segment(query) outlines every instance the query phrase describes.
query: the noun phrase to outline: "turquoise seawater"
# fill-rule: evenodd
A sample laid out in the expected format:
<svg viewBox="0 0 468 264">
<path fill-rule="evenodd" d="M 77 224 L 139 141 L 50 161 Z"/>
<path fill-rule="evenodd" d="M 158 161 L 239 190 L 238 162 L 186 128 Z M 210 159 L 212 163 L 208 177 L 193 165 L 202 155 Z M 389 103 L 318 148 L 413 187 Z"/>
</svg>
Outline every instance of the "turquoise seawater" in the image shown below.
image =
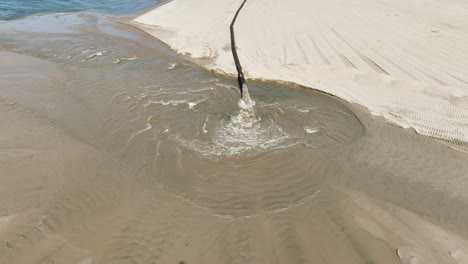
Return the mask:
<svg viewBox="0 0 468 264">
<path fill-rule="evenodd" d="M 166 0 L 0 0 L 0 20 L 11 20 L 37 14 L 65 12 L 70 12 L 83 11 L 87 10 L 101 13 L 118 15 L 139 13 L 151 8 Z"/>
</svg>

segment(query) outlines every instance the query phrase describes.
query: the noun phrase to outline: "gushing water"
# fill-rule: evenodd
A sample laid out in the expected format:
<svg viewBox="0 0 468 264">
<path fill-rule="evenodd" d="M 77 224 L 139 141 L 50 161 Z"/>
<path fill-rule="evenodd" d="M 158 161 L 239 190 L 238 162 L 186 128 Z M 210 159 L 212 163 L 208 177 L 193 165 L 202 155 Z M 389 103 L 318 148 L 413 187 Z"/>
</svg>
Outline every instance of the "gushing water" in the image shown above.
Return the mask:
<svg viewBox="0 0 468 264">
<path fill-rule="evenodd" d="M 248 87 L 246 84 L 243 84 L 243 88 L 242 86 L 243 92 L 242 97 L 239 102 L 240 112 L 240 117 L 243 122 L 247 125 L 251 125 L 251 124 L 255 118 L 255 114 L 254 109 L 255 103 L 256 102 L 251 99 Z"/>
</svg>

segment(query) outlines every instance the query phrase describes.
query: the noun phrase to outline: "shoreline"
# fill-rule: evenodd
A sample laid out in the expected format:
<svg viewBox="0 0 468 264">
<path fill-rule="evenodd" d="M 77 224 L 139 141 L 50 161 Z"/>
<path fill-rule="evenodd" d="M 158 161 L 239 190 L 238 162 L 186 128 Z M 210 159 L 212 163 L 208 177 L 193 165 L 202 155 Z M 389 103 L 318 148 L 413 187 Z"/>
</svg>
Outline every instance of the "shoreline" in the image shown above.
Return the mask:
<svg viewBox="0 0 468 264">
<path fill-rule="evenodd" d="M 70 36 L 68 25 L 62 31 L 40 33 L 37 23 L 24 24 L 25 32 L 4 29 L 11 43 L 2 49 L 16 48 L 21 54 L 5 52 L 0 64 L 6 71 L 0 71 L 5 76 L 1 91 L 0 113 L 6 125 L 0 134 L 0 190 L 0 263 L 34 263 L 40 261 L 60 263 L 109 263 L 132 261 L 136 263 L 149 263 L 156 260 L 166 263 L 226 263 L 233 260 L 255 263 L 412 263 L 466 263 L 468 256 L 468 224 L 466 185 L 466 154 L 452 150 L 426 137 L 390 125 L 381 117 L 372 117 L 365 108 L 319 91 L 285 87 L 271 82 L 249 82 L 265 125 L 256 138 L 266 138 L 241 156 L 229 156 L 224 152 L 232 146 L 219 131 L 231 131 L 228 121 L 237 114 L 239 96 L 234 80 L 223 78 L 183 59 L 165 45 L 137 29 L 118 23 L 119 19 L 79 14 L 60 16 L 54 25 L 67 25 L 77 17 L 81 19 Z M 271 147 L 262 145 L 281 135 L 291 135 L 290 139 Z M 66 38 L 59 43 L 50 37 L 56 35 Z"/>
<path fill-rule="evenodd" d="M 365 38 L 362 34 L 368 31 L 382 31 L 395 38 L 395 43 L 399 44 L 406 39 L 397 39 L 389 27 L 399 25 L 400 20 L 388 18 L 388 28 L 377 29 L 372 25 L 361 25 L 364 29 L 360 31 L 347 27 L 359 37 L 352 38 L 339 32 L 347 21 L 329 22 L 339 29 L 321 29 L 328 26 L 327 21 L 319 22 L 299 10 L 315 10 L 310 7 L 322 7 L 327 12 L 351 12 L 370 17 L 375 16 L 374 11 L 387 12 L 389 8 L 370 4 L 365 0 L 360 1 L 370 9 L 367 13 L 351 6 L 337 7 L 339 0 L 326 4 L 298 0 L 290 4 L 274 4 L 269 0 L 246 3 L 245 10 L 240 14 L 236 27 L 239 55 L 247 79 L 271 80 L 281 83 L 292 83 L 324 92 L 349 102 L 364 106 L 373 116 L 383 116 L 389 123 L 405 128 L 412 128 L 419 134 L 448 142 L 460 151 L 468 150 L 468 83 L 457 77 L 463 69 L 458 66 L 462 61 L 453 61 L 440 56 L 434 56 L 447 68 L 433 67 L 428 62 L 436 51 L 453 58 L 458 52 L 440 48 L 438 43 L 429 46 L 433 49 L 426 58 L 421 57 L 418 45 L 405 47 L 414 59 L 407 56 L 401 57 L 403 50 L 389 50 L 390 44 L 373 38 Z M 235 75 L 234 64 L 229 49 L 229 21 L 239 2 L 224 0 L 212 6 L 208 1 L 199 2 L 174 0 L 152 10 L 136 18 L 132 24 L 168 45 L 179 54 L 192 57 L 194 62 L 211 71 L 231 76 Z M 428 34 L 448 34 L 441 42 L 465 36 L 439 29 Z M 402 35 L 422 27 L 430 22 L 425 21 L 408 24 L 409 31 L 401 27 Z M 404 7 L 393 11 L 404 21 L 414 17 L 405 13 Z M 413 42 L 436 37 L 423 35 L 423 31 L 418 32 Z M 303 25 L 308 21 L 318 22 L 317 26 Z M 422 65 L 426 59 L 426 66 L 415 70 L 415 65 Z M 250 23 L 253 19 L 245 19 L 256 16 L 255 24 Z M 425 14 L 430 11 L 424 9 L 417 12 Z M 287 10 L 280 16 L 278 12 L 282 9 Z M 466 55 L 461 49 L 458 57 Z M 336 11 L 329 11 L 330 7 L 336 7 Z M 204 19 L 196 20 L 201 13 Z M 392 57 L 380 55 L 386 52 Z M 295 11 L 298 18 L 291 16 Z M 314 44 L 317 49 L 310 49 Z"/>
</svg>

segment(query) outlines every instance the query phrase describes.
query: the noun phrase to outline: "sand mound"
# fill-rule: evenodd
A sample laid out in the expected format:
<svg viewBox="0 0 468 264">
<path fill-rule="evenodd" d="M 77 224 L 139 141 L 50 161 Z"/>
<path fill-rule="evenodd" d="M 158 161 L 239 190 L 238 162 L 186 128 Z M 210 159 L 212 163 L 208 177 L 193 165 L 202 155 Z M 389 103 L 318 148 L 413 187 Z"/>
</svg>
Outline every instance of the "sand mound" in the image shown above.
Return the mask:
<svg viewBox="0 0 468 264">
<path fill-rule="evenodd" d="M 406 128 L 412 127 L 420 134 L 448 141 L 465 150 L 468 146 L 468 50 L 463 43 L 468 43 L 468 3 L 454 0 L 445 1 L 429 0 L 396 1 L 392 0 L 377 1 L 365 0 L 354 1 L 338 0 L 325 1 L 313 0 L 296 0 L 288 1 L 256 0 L 247 2 L 236 24 L 238 52 L 247 77 L 291 82 L 332 94 L 348 101 L 365 106 L 374 115 L 380 115 L 390 122 Z M 229 24 L 235 11 L 242 1 L 226 0 L 211 1 L 205 0 L 174 0 L 139 17 L 135 20 L 140 28 L 163 41 L 180 53 L 190 55 L 206 68 L 228 74 L 235 73 L 229 42 Z"/>
</svg>

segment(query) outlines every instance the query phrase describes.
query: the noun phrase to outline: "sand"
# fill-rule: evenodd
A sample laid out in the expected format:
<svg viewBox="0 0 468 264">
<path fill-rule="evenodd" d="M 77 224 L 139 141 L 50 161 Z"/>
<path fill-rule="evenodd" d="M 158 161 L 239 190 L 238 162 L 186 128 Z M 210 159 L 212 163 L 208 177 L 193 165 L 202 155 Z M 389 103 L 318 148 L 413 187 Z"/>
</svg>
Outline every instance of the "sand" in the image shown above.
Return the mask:
<svg viewBox="0 0 468 264">
<path fill-rule="evenodd" d="M 462 1 L 416 0 L 385 0 L 381 1 L 363 0 L 356 1 L 336 0 L 325 1 L 309 0 L 278 1 L 273 0 L 253 0 L 247 2 L 235 26 L 238 51 L 247 78 L 273 80 L 294 83 L 331 94 L 350 102 L 364 106 L 374 115 L 382 116 L 389 122 L 405 128 L 413 128 L 420 134 L 455 143 L 458 148 L 466 151 L 468 138 L 468 50 L 464 43 L 468 43 L 468 3 Z M 134 20 L 139 27 L 166 43 L 179 53 L 189 55 L 206 68 L 217 72 L 232 75 L 236 72 L 230 50 L 228 28 L 235 11 L 242 1 L 226 0 L 211 1 L 207 0 L 175 0 L 154 9 Z"/>
<path fill-rule="evenodd" d="M 261 82 L 249 82 L 255 114 L 252 122 L 240 122 L 239 94 L 236 81 L 213 74 L 183 59 L 167 47 L 141 31 L 96 14 L 72 13 L 46 15 L 0 24 L 1 43 L 0 64 L 0 264 L 54 263 L 93 264 L 204 263 L 302 263 L 466 264 L 468 255 L 468 232 L 467 155 L 427 137 L 390 125 L 381 118 L 372 117 L 363 107 L 311 90 Z"/>
</svg>

